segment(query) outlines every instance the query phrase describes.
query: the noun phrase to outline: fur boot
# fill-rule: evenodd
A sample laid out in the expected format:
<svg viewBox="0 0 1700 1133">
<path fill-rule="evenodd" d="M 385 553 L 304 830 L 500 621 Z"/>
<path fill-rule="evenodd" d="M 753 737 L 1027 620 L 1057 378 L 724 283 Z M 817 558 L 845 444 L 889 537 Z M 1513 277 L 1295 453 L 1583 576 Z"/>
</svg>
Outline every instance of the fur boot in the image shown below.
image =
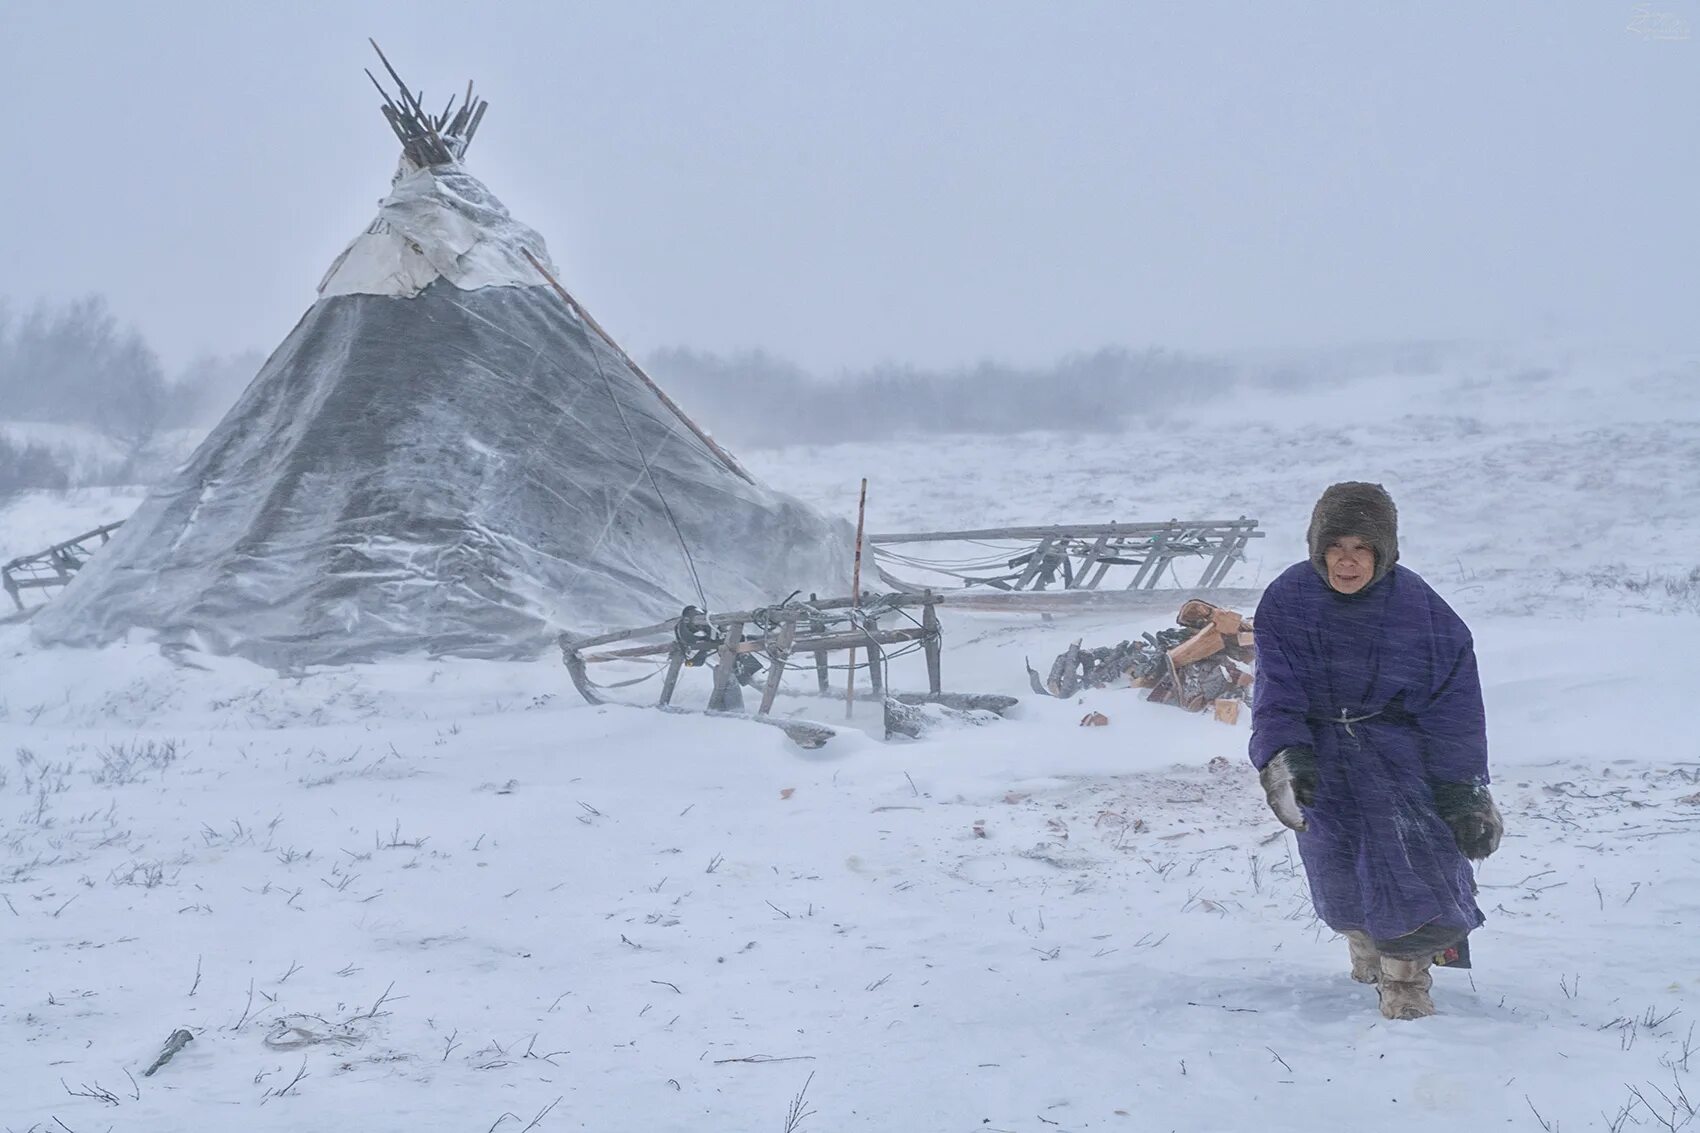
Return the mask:
<svg viewBox="0 0 1700 1133">
<path fill-rule="evenodd" d="M 1435 1009 L 1430 993 L 1432 982 L 1429 960 L 1403 960 L 1383 955 L 1380 961 L 1380 1013 L 1389 1020 L 1413 1020 L 1435 1015 Z"/>
<path fill-rule="evenodd" d="M 1351 976 L 1353 980 L 1366 984 L 1375 984 L 1379 982 L 1381 971 L 1381 956 L 1371 938 L 1366 934 L 1354 931 L 1345 934 L 1348 940 L 1351 962 Z"/>
</svg>

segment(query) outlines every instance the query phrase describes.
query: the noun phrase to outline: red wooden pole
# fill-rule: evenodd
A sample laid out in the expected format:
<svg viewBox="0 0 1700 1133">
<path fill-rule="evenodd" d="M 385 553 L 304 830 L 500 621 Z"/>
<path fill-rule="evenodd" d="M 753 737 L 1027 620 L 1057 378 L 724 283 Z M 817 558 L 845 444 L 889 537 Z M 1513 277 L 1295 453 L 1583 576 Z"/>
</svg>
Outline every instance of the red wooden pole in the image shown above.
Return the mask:
<svg viewBox="0 0 1700 1133">
<path fill-rule="evenodd" d="M 865 525 L 865 508 L 867 496 L 868 480 L 864 477 L 861 482 L 854 559 L 851 616 L 853 629 L 859 611 L 860 591 L 860 577 Z M 849 654 L 846 719 L 850 719 L 854 710 L 856 649 L 852 645 Z"/>
</svg>

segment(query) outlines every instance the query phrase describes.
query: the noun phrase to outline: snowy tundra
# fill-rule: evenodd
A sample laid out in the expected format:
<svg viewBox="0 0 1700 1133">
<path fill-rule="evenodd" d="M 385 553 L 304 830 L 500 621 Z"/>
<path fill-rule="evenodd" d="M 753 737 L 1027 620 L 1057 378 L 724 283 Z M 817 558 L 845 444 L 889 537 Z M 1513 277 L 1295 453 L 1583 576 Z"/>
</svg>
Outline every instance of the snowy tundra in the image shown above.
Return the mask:
<svg viewBox="0 0 1700 1133">
<path fill-rule="evenodd" d="M 1024 695 L 1011 719 L 888 745 L 854 729 L 807 753 L 769 727 L 579 702 L 559 664 L 413 660 L 287 676 L 216 656 L 175 664 L 141 642 L 92 651 L 36 648 L 24 624 L 0 625 L 0 1127 L 9 1131 L 236 1129 L 790 1131 L 1682 1129 L 1700 1104 L 1700 764 L 1688 674 L 1700 625 L 1700 363 L 1599 354 L 1536 368 L 1489 357 L 1429 378 L 1245 396 L 1112 435 L 961 438 L 745 453 L 758 476 L 840 516 L 868 474 L 873 528 L 1254 514 L 1269 533 L 1229 582 L 1252 587 L 1303 556 L 1304 519 L 1321 486 L 1345 478 L 1384 482 L 1400 505 L 1404 563 L 1426 576 L 1473 626 L 1486 689 L 1495 793 L 1509 826 L 1505 846 L 1479 871 L 1487 925 L 1473 936 L 1474 970 L 1436 972 L 1437 1018 L 1390 1024 L 1348 972 L 1346 945 L 1314 920 L 1291 839 L 1268 813 L 1245 753 L 1247 732 L 1108 688 L 1067 702 L 1032 697 L 1024 674 L 1078 638 L 1107 645 L 1165 623 L 1163 614 L 1039 617 L 946 611 L 946 687 Z M 0 559 L 124 514 L 136 496 L 19 497 L 0 509 Z M 843 704 L 794 697 L 785 709 L 836 722 Z M 890 674 L 898 688 L 920 685 L 906 658 Z M 149 1075 L 179 1029 L 192 1038 Z"/>
</svg>

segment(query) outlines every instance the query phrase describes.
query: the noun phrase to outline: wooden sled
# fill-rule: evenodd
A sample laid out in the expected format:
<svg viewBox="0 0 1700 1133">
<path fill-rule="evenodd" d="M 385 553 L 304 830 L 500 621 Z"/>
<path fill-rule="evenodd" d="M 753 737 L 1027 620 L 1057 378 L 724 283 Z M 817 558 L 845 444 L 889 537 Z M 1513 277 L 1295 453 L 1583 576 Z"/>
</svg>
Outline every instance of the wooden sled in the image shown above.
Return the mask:
<svg viewBox="0 0 1700 1133">
<path fill-rule="evenodd" d="M 589 704 L 604 704 L 604 691 L 643 682 L 648 676 L 604 686 L 590 679 L 590 664 L 666 658 L 662 687 L 655 707 L 674 713 L 695 712 L 713 717 L 746 719 L 781 728 L 799 746 L 816 749 L 838 733 L 834 727 L 813 721 L 771 716 L 786 671 L 798 665 L 798 655 L 810 656 L 818 687 L 810 696 L 836 696 L 829 682 L 832 654 L 848 654 L 846 668 L 867 671 L 871 694 L 886 703 L 886 738 L 901 730 L 901 707 L 933 702 L 957 710 L 988 709 L 1001 714 L 1015 703 L 1014 699 L 942 692 L 940 632 L 937 608 L 944 598 L 930 591 L 849 598 L 794 600 L 755 610 L 710 615 L 688 606 L 679 617 L 653 625 L 578 638 L 563 633 L 559 640 L 563 660 L 575 687 Z M 925 655 L 928 692 L 887 695 L 884 669 L 890 657 L 914 650 Z M 715 675 L 706 708 L 694 711 L 672 703 L 683 668 L 710 664 Z M 755 675 L 764 667 L 758 657 L 766 659 L 757 709 L 745 710 L 744 687 L 756 688 Z"/>
</svg>

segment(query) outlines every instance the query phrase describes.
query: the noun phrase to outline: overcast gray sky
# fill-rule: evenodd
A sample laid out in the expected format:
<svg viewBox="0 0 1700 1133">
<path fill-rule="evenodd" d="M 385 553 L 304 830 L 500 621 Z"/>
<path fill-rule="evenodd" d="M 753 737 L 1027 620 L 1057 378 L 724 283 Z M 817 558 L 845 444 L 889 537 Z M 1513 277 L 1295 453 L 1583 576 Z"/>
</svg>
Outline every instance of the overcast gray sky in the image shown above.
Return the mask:
<svg viewBox="0 0 1700 1133">
<path fill-rule="evenodd" d="M 397 155 L 364 74 L 374 34 L 409 81 L 438 103 L 472 77 L 492 106 L 467 161 L 521 219 L 543 232 L 569 286 L 630 349 L 764 347 L 824 371 L 892 359 L 937 365 L 992 357 L 1026 363 L 1105 344 L 1222 347 L 1319 344 L 1407 336 L 1582 337 L 1693 346 L 1700 243 L 1700 0 L 1629 2 L 1056 3 L 405 3 L 0 3 L 0 104 L 8 107 L 0 198 L 0 294 L 18 300 L 101 291 L 176 364 L 198 351 L 274 347 L 309 304 L 324 267 L 373 214 Z"/>
</svg>

